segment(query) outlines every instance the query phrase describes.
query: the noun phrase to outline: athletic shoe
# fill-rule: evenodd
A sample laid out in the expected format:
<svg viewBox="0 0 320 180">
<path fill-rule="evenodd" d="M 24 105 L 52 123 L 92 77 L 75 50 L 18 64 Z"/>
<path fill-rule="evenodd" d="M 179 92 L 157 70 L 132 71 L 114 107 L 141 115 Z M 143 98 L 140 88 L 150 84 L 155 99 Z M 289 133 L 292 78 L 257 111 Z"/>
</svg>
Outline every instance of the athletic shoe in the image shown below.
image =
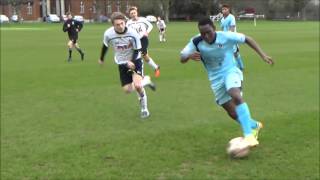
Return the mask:
<svg viewBox="0 0 320 180">
<path fill-rule="evenodd" d="M 248 143 L 250 147 L 254 147 L 258 145 L 259 145 L 259 143 L 257 139 L 255 138 L 253 134 L 252 134 L 245 136 L 244 140 L 248 142 L 246 143 Z"/>
<path fill-rule="evenodd" d="M 68 57 L 67 61 L 70 62 L 72 61 L 72 58 L 70 57 Z"/>
<path fill-rule="evenodd" d="M 148 110 L 146 109 L 142 110 L 141 111 L 141 115 L 140 113 L 141 117 L 142 118 L 146 118 L 150 116 L 150 114 Z"/>
<path fill-rule="evenodd" d="M 254 137 L 258 140 L 259 131 L 263 128 L 263 124 L 261 122 L 257 122 L 257 128 L 253 129 L 252 128 L 252 133 Z"/>
<path fill-rule="evenodd" d="M 156 86 L 155 83 L 152 82 L 150 76 L 144 76 L 144 80 L 145 78 L 147 82 L 146 85 L 147 86 L 152 90 L 155 91 L 156 90 Z"/>
<path fill-rule="evenodd" d="M 157 79 L 160 75 L 160 66 L 157 66 L 159 67 L 155 70 L 154 75 Z"/>
</svg>

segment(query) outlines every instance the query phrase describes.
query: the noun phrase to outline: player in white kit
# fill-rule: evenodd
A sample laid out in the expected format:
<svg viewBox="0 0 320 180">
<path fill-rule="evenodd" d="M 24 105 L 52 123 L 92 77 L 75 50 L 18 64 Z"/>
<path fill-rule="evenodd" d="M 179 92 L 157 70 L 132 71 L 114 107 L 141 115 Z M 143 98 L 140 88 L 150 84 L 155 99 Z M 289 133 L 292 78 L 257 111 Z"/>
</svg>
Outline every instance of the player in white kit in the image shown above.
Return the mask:
<svg viewBox="0 0 320 180">
<path fill-rule="evenodd" d="M 166 25 L 164 21 L 165 20 L 162 20 L 160 16 L 158 17 L 157 18 L 157 27 L 159 31 L 159 41 L 161 42 L 165 42 L 166 40 L 165 35 L 166 29 Z"/>
<path fill-rule="evenodd" d="M 143 76 L 143 65 L 140 52 L 141 46 L 140 40 L 139 36 L 136 31 L 130 28 L 126 27 L 126 16 L 119 12 L 114 12 L 111 16 L 111 20 L 113 26 L 106 30 L 104 34 L 102 48 L 99 63 L 103 64 L 105 55 L 109 47 L 113 47 L 115 55 L 114 56 L 115 63 L 118 64 L 119 71 L 121 83 L 123 89 L 126 93 L 130 93 L 135 90 L 137 92 L 141 108 L 141 117 L 144 118 L 148 117 L 150 114 L 148 110 L 147 103 L 147 96 L 145 91 L 144 86 L 149 86 L 153 90 L 155 90 L 155 85 L 151 81 L 149 76 Z"/>
<path fill-rule="evenodd" d="M 142 47 L 141 50 L 143 58 L 155 71 L 155 77 L 159 77 L 160 75 L 160 66 L 156 64 L 153 60 L 148 54 L 148 46 L 149 44 L 148 35 L 151 31 L 153 28 L 153 26 L 146 18 L 142 17 L 138 17 L 138 8 L 134 6 L 129 9 L 129 14 L 131 19 L 127 21 L 127 27 L 129 27 L 135 29 L 139 35 L 141 42 Z"/>
</svg>

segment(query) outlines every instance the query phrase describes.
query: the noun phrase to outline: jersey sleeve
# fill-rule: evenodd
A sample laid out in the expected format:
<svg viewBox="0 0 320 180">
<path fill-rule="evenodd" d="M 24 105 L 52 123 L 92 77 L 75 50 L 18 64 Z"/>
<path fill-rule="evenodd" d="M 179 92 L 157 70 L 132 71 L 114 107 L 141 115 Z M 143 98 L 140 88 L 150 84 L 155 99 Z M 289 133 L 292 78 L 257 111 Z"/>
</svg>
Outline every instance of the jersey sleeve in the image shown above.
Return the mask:
<svg viewBox="0 0 320 180">
<path fill-rule="evenodd" d="M 229 32 L 228 31 L 227 38 L 228 40 L 237 44 L 240 44 L 245 43 L 245 35 L 241 33 Z"/>
<path fill-rule="evenodd" d="M 108 46 L 108 42 L 109 40 L 107 30 L 104 34 L 103 39 L 103 43 L 107 48 Z"/>
<path fill-rule="evenodd" d="M 147 26 L 146 29 L 149 34 L 153 28 L 153 26 L 148 20 L 144 18 L 144 22 Z"/>
<path fill-rule="evenodd" d="M 188 57 L 190 55 L 195 52 L 196 52 L 196 48 L 193 42 L 193 40 L 192 38 L 189 42 L 180 53 L 180 56 L 184 58 Z"/>
<path fill-rule="evenodd" d="M 231 16 L 230 19 L 230 26 L 236 26 L 236 21 L 234 16 Z"/>
</svg>

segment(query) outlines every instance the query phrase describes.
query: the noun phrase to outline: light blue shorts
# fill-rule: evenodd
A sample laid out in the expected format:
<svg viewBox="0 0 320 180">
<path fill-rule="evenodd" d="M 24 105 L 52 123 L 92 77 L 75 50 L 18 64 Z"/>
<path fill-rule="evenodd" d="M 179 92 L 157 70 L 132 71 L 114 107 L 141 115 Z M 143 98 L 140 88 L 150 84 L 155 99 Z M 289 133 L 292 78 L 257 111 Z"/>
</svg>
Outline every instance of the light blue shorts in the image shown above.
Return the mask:
<svg viewBox="0 0 320 180">
<path fill-rule="evenodd" d="M 222 105 L 231 100 L 232 99 L 228 92 L 231 88 L 241 87 L 241 84 L 243 80 L 243 74 L 241 70 L 237 68 L 233 68 L 233 69 L 229 71 L 225 74 L 219 78 L 214 80 L 215 81 L 211 81 L 211 88 L 213 91 L 214 92 L 217 104 Z"/>
</svg>

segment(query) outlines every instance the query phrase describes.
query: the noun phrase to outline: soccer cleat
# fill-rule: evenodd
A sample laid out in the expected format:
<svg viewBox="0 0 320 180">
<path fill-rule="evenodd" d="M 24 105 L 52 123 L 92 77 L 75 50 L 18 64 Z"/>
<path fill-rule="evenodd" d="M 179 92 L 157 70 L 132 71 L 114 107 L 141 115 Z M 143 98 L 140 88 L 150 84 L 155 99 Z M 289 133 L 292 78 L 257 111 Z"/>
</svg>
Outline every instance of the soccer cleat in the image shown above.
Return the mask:
<svg viewBox="0 0 320 180">
<path fill-rule="evenodd" d="M 157 66 L 159 67 L 155 70 L 154 75 L 157 79 L 160 75 L 160 66 Z"/>
<path fill-rule="evenodd" d="M 81 53 L 81 59 L 83 62 L 84 58 L 84 53 Z"/>
<path fill-rule="evenodd" d="M 147 86 L 152 90 L 155 91 L 156 90 L 156 86 L 155 83 L 152 82 L 150 76 L 144 76 L 144 80 L 145 78 L 147 82 L 146 85 Z"/>
<path fill-rule="evenodd" d="M 148 110 L 146 109 L 142 110 L 141 111 L 141 115 L 140 113 L 141 117 L 142 118 L 146 118 L 150 116 L 150 114 Z"/>
<path fill-rule="evenodd" d="M 72 58 L 70 57 L 68 57 L 67 61 L 70 62 L 72 61 Z"/>
<path fill-rule="evenodd" d="M 258 140 L 259 131 L 263 128 L 263 124 L 261 122 L 257 122 L 257 128 L 253 129 L 252 128 L 252 133 L 254 137 Z"/>
<path fill-rule="evenodd" d="M 250 147 L 254 147 L 258 145 L 259 145 L 259 143 L 257 139 L 255 138 L 253 134 L 252 134 L 245 136 L 244 140 L 248 143 Z"/>
</svg>

